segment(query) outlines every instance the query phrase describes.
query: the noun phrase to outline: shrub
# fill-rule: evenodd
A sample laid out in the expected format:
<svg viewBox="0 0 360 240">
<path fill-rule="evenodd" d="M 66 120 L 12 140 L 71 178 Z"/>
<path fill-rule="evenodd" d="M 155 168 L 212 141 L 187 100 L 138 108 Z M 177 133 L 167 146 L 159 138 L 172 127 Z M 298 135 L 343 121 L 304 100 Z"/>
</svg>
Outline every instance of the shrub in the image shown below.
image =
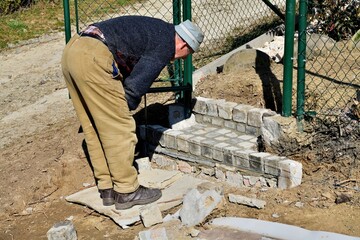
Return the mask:
<svg viewBox="0 0 360 240">
<path fill-rule="evenodd" d="M 0 14 L 3 15 L 7 14 L 12 13 L 18 10 L 22 7 L 28 7 L 36 0 L 1 0 L 0 3 Z"/>
<path fill-rule="evenodd" d="M 308 3 L 309 13 L 311 16 L 311 31 L 318 32 L 326 34 L 330 37 L 337 41 L 344 39 L 350 39 L 356 32 L 360 27 L 360 0 L 315 0 Z"/>
</svg>

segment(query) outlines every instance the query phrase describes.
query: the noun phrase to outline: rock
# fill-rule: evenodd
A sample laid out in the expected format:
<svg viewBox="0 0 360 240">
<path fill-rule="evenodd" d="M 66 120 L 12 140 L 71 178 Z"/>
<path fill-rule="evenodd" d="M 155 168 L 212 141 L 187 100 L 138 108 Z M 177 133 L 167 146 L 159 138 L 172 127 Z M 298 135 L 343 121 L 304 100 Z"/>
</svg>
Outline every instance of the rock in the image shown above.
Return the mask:
<svg viewBox="0 0 360 240">
<path fill-rule="evenodd" d="M 201 194 L 197 189 L 191 189 L 185 196 L 183 200 L 183 206 L 180 211 L 180 218 L 183 224 L 187 226 L 194 226 L 202 222 L 212 211 L 212 210 L 216 208 L 221 201 L 222 197 L 219 193 L 214 190 L 208 190 Z"/>
<path fill-rule="evenodd" d="M 149 227 L 162 222 L 162 215 L 160 210 L 157 204 L 156 203 L 152 203 L 144 206 L 139 209 L 141 219 L 145 227 Z"/>
<path fill-rule="evenodd" d="M 261 209 L 265 207 L 266 203 L 265 201 L 254 198 L 250 198 L 243 196 L 239 195 L 229 194 L 229 201 L 235 203 L 246 205 L 252 207 L 257 207 L 255 208 Z"/>
<path fill-rule="evenodd" d="M 73 223 L 70 221 L 64 221 L 62 222 L 57 223 L 47 232 L 47 236 L 48 240 L 77 240 L 77 236 Z"/>
<path fill-rule="evenodd" d="M 143 157 L 145 158 L 140 158 L 135 160 L 136 163 L 139 171 L 146 170 L 151 170 L 152 168 L 151 166 L 149 157 Z"/>
</svg>

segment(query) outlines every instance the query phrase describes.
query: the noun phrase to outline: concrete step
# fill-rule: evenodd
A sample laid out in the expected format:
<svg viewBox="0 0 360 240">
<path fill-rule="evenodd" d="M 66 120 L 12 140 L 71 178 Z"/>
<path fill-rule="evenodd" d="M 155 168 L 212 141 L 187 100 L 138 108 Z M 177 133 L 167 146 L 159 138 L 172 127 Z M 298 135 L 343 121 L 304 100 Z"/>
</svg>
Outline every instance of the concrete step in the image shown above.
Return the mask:
<svg viewBox="0 0 360 240">
<path fill-rule="evenodd" d="M 264 152 L 260 152 L 258 148 L 258 138 L 254 135 L 247 133 L 241 132 L 235 129 L 230 129 L 210 124 L 199 123 L 195 122 L 186 127 L 179 129 L 172 129 L 157 125 L 146 125 L 139 126 L 140 134 L 140 138 L 150 144 L 155 152 L 165 154 L 183 160 L 214 168 L 222 167 L 232 167 L 238 175 L 238 177 L 232 175 L 233 180 L 237 181 L 244 181 L 244 175 L 249 176 L 249 172 L 257 176 L 262 176 L 265 181 L 261 181 L 265 184 L 270 185 L 283 189 L 293 187 L 301 184 L 302 168 L 301 164 L 288 158 L 279 156 Z M 235 185 L 242 186 L 240 182 L 235 183 Z"/>
</svg>

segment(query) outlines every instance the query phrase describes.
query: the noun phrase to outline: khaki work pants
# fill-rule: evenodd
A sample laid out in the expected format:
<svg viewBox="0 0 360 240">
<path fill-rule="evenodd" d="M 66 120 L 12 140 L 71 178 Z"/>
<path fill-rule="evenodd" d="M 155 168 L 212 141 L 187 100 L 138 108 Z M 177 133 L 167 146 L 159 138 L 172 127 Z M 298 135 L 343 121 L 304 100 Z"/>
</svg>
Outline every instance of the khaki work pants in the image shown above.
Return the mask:
<svg viewBox="0 0 360 240">
<path fill-rule="evenodd" d="M 129 193 L 135 191 L 139 186 L 136 169 L 133 165 L 135 146 L 137 142 L 137 138 L 135 132 L 136 127 L 135 122 L 128 108 L 124 90 L 121 81 L 117 80 L 113 78 L 113 57 L 107 46 L 97 39 L 75 35 L 65 47 L 62 59 L 62 69 L 70 95 L 72 101 L 83 130 L 90 158 L 98 188 L 103 189 L 114 188 L 115 191 L 122 193 Z"/>
</svg>

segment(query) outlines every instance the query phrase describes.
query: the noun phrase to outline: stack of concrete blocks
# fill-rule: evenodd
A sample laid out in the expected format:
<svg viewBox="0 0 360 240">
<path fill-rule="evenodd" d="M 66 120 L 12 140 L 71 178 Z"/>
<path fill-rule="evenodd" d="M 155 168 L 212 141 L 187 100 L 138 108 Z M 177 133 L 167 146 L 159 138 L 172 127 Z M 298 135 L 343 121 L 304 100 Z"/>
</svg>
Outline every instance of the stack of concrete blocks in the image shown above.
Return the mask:
<svg viewBox="0 0 360 240">
<path fill-rule="evenodd" d="M 220 100 L 198 97 L 196 100 L 193 110 L 195 116 L 196 122 L 187 128 L 177 129 L 166 128 L 159 125 L 140 126 L 140 138 L 155 146 L 155 152 L 162 153 L 179 159 L 196 163 L 201 165 L 215 168 L 219 166 L 231 167 L 235 172 L 245 170 L 248 174 L 252 172 L 256 175 L 261 176 L 261 183 L 263 178 L 275 180 L 275 184 L 271 184 L 267 183 L 267 185 L 274 185 L 282 189 L 291 188 L 301 184 L 302 176 L 302 166 L 299 162 L 283 157 L 264 152 L 259 152 L 257 140 L 260 135 L 268 144 L 278 141 L 282 133 L 282 124 L 278 122 L 280 116 L 271 110 Z M 246 182 L 250 176 L 241 175 L 239 177 Z M 228 171 L 224 175 L 225 178 L 230 175 Z M 244 183 L 233 183 L 240 186 Z"/>
</svg>

